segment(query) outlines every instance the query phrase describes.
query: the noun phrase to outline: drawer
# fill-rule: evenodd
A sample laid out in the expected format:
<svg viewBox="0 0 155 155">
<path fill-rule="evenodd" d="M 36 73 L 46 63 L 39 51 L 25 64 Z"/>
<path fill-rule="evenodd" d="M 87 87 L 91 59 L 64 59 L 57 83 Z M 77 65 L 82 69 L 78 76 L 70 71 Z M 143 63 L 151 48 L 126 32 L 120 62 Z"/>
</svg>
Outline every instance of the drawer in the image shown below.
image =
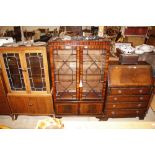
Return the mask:
<svg viewBox="0 0 155 155">
<path fill-rule="evenodd" d="M 85 115 L 97 115 L 102 114 L 102 111 L 103 103 L 80 103 L 80 114 Z"/>
<path fill-rule="evenodd" d="M 127 95 L 141 95 L 142 93 L 142 95 L 146 94 L 150 94 L 151 92 L 151 88 L 147 87 L 149 88 L 145 87 L 147 88 L 143 87 L 141 88 L 110 88 L 109 90 L 109 94 L 112 95 L 122 95 L 120 94 Z"/>
<path fill-rule="evenodd" d="M 134 102 L 125 102 L 119 103 L 121 102 L 117 102 L 115 103 L 107 103 L 106 105 L 106 109 L 118 109 L 121 108 L 119 109 L 123 108 L 121 109 L 126 108 L 128 109 L 129 108 L 143 108 L 147 107 L 148 104 L 145 102 L 138 102 L 140 103 Z"/>
<path fill-rule="evenodd" d="M 56 110 L 56 114 L 61 115 L 77 115 L 78 113 L 78 104 L 76 103 L 56 103 L 55 106 Z"/>
<path fill-rule="evenodd" d="M 144 95 L 132 96 L 126 95 L 122 96 L 112 95 L 114 96 L 111 95 L 107 97 L 107 101 L 110 102 L 145 102 L 149 101 L 150 97 L 150 95 Z"/>
<path fill-rule="evenodd" d="M 119 110 L 106 110 L 105 113 L 106 117 L 116 118 L 114 117 L 118 118 L 117 117 L 119 118 L 126 117 L 136 117 L 145 115 L 146 111 L 146 109 L 139 109 L 141 110 L 137 109 L 123 109 Z"/>
</svg>

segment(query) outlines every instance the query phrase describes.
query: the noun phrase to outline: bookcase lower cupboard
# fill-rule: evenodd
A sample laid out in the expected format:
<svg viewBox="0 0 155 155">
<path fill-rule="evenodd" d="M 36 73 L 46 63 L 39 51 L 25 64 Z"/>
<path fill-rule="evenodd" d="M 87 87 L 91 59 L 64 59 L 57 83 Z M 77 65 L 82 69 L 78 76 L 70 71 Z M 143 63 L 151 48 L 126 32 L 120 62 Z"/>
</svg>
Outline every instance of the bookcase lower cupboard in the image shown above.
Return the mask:
<svg viewBox="0 0 155 155">
<path fill-rule="evenodd" d="M 46 47 L 42 46 L 40 46 L 34 47 L 36 46 L 28 47 L 21 46 L 19 47 L 1 47 L 0 50 L 0 61 L 2 68 L 2 70 L 8 93 L 7 92 L 7 96 L 11 110 L 11 111 L 15 119 L 19 114 L 38 115 L 54 115 L 52 97 L 50 90 L 49 78 L 48 71 L 47 55 L 46 51 Z"/>
</svg>

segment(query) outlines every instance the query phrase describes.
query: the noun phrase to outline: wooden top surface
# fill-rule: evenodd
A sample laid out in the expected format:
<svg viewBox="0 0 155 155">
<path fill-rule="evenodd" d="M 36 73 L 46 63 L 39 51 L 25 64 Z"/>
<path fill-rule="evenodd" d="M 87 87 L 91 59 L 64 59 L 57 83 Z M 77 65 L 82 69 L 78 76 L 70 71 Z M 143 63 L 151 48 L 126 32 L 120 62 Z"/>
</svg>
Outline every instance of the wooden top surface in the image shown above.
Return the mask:
<svg viewBox="0 0 155 155">
<path fill-rule="evenodd" d="M 65 45 L 76 46 L 86 46 L 84 45 L 93 46 L 97 46 L 95 45 L 100 46 L 109 46 L 111 45 L 111 41 L 109 40 L 56 40 L 58 41 L 49 40 L 48 42 L 48 46 L 61 46 Z"/>
<path fill-rule="evenodd" d="M 0 52 L 7 51 L 17 51 L 30 50 L 46 50 L 46 46 L 20 46 L 16 47 L 0 47 Z"/>
</svg>

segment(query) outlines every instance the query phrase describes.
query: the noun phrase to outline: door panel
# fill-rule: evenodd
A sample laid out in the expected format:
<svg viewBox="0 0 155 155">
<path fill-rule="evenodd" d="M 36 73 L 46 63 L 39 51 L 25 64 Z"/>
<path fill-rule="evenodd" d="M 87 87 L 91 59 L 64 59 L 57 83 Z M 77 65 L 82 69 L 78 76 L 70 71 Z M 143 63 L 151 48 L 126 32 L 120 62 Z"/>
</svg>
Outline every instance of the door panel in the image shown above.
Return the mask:
<svg viewBox="0 0 155 155">
<path fill-rule="evenodd" d="M 67 102 L 63 103 L 56 103 L 56 114 L 61 115 L 78 115 L 78 104 L 76 103 L 70 103 Z"/>
<path fill-rule="evenodd" d="M 29 105 L 28 103 L 29 109 L 29 113 L 36 114 L 53 114 L 52 98 L 51 96 L 47 96 L 43 97 L 39 96 L 40 97 L 29 97 Z"/>
<path fill-rule="evenodd" d="M 9 101 L 11 110 L 12 110 L 12 113 L 28 113 L 29 112 L 28 108 L 28 104 L 29 102 L 28 97 L 24 96 L 18 96 L 14 95 L 16 96 L 8 96 Z"/>
<path fill-rule="evenodd" d="M 83 50 L 83 65 L 82 72 L 83 70 L 82 81 L 82 100 L 90 100 L 94 99 L 101 100 L 103 99 L 103 94 L 102 96 L 104 77 L 104 70 L 106 62 L 106 54 L 104 50 L 93 50 L 87 49 L 89 50 Z"/>
<path fill-rule="evenodd" d="M 90 115 L 94 114 L 94 115 L 98 114 L 102 114 L 102 111 L 103 103 L 80 103 L 80 114 L 85 115 Z"/>
<path fill-rule="evenodd" d="M 77 86 L 76 72 L 77 68 L 76 63 L 76 50 L 70 49 L 65 50 L 65 49 L 63 50 L 54 50 L 53 53 L 54 69 L 55 69 L 54 73 L 55 79 L 56 97 L 56 100 L 75 100 L 77 99 L 76 94 L 76 84 Z"/>
<path fill-rule="evenodd" d="M 30 84 L 31 90 L 34 91 L 46 91 L 45 73 L 44 70 L 43 58 L 43 54 L 40 52 L 36 53 L 38 52 L 32 53 L 32 52 L 30 53 L 25 53 L 26 61 L 27 65 L 28 73 Z"/>
<path fill-rule="evenodd" d="M 24 91 L 26 90 L 24 81 L 23 74 L 22 70 L 21 63 L 19 56 L 19 54 L 17 53 L 3 53 L 3 57 L 5 65 L 5 67 L 7 74 L 10 86 L 12 91 Z"/>
</svg>

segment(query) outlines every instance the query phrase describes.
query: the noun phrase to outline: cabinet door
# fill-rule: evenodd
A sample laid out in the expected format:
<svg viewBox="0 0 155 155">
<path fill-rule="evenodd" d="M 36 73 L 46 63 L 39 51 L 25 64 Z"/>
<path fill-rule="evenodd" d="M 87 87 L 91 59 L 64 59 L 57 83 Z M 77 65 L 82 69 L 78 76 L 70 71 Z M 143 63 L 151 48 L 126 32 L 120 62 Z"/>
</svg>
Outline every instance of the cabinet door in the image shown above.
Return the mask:
<svg viewBox="0 0 155 155">
<path fill-rule="evenodd" d="M 58 50 L 53 50 L 51 56 L 52 68 L 54 69 L 52 74 L 53 80 L 52 78 L 53 83 L 52 83 L 54 90 L 54 99 L 57 100 L 76 100 L 77 98 L 77 61 L 76 62 L 77 55 L 77 51 L 74 49 L 62 49 Z"/>
<path fill-rule="evenodd" d="M 14 52 L 8 53 L 7 52 L 2 54 L 2 59 L 1 57 L 2 65 L 4 66 L 2 66 L 5 70 L 4 74 L 5 73 L 4 77 L 5 75 L 5 80 L 7 81 L 8 85 L 8 89 L 10 92 L 17 91 L 26 91 L 25 83 L 24 79 L 22 66 L 21 63 L 20 54 L 18 53 L 12 53 Z"/>
<path fill-rule="evenodd" d="M 25 95 L 21 96 L 15 95 L 16 96 L 11 95 L 9 96 L 8 94 L 9 104 L 10 102 L 10 107 L 13 113 L 23 114 L 27 114 L 29 112 L 28 105 L 29 102 L 28 97 L 24 96 Z"/>
<path fill-rule="evenodd" d="M 28 102 L 29 112 L 31 114 L 53 114 L 52 98 L 50 95 L 48 96 L 37 96 L 29 97 L 29 104 Z"/>
<path fill-rule="evenodd" d="M 30 52 L 28 51 L 25 52 L 25 59 L 23 60 L 26 60 L 27 76 L 28 78 L 29 88 L 31 92 L 38 92 L 38 91 L 42 92 L 49 91 L 49 85 L 48 72 L 48 68 L 46 60 L 47 58 L 45 54 L 45 52 L 41 51 L 34 50 Z"/>
<path fill-rule="evenodd" d="M 101 49 L 96 50 L 94 49 L 84 49 L 83 52 L 83 65 L 81 73 L 82 73 L 81 78 L 80 78 L 82 81 L 82 89 L 81 87 L 82 94 L 81 96 L 82 100 L 103 100 L 103 94 L 104 88 L 103 90 L 104 84 L 104 76 L 106 65 L 106 51 L 105 51 Z"/>
</svg>

